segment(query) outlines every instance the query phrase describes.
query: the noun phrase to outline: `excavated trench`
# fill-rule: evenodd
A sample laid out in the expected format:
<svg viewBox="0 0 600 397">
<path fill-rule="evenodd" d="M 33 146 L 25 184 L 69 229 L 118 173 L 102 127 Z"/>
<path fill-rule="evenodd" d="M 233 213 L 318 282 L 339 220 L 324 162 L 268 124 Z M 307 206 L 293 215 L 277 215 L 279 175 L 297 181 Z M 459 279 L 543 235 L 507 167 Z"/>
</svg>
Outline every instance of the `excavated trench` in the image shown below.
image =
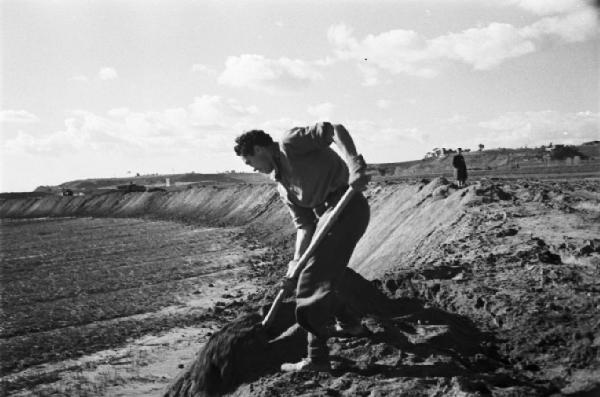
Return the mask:
<svg viewBox="0 0 600 397">
<path fill-rule="evenodd" d="M 371 222 L 349 265 L 386 296 L 374 301 L 361 301 L 353 290 L 349 292 L 373 337 L 359 341 L 333 340 L 330 347 L 344 365 L 339 373 L 310 382 L 304 377 L 288 377 L 272 372 L 258 374 L 237 389 L 237 395 L 279 394 L 292 395 L 334 389 L 340 395 L 353 395 L 377 389 L 383 396 L 399 389 L 441 395 L 460 392 L 469 395 L 550 395 L 556 393 L 582 395 L 597 392 L 600 375 L 600 286 L 598 282 L 600 263 L 599 189 L 594 181 L 583 180 L 558 182 L 485 180 L 461 190 L 441 177 L 431 181 L 377 182 L 365 193 L 371 205 Z M 177 192 L 128 193 L 116 192 L 76 197 L 50 197 L 0 200 L 0 218 L 71 216 L 156 218 L 212 226 L 245 226 L 245 236 L 273 249 L 277 261 L 284 262 L 290 253 L 294 233 L 289 216 L 272 184 L 209 186 Z M 275 273 L 267 282 L 273 284 L 281 274 Z M 297 352 L 297 337 L 289 350 Z M 423 369 L 433 356 L 432 368 Z M 293 316 L 284 313 L 286 320 L 293 322 Z M 285 338 L 277 342 L 285 348 Z"/>
</svg>

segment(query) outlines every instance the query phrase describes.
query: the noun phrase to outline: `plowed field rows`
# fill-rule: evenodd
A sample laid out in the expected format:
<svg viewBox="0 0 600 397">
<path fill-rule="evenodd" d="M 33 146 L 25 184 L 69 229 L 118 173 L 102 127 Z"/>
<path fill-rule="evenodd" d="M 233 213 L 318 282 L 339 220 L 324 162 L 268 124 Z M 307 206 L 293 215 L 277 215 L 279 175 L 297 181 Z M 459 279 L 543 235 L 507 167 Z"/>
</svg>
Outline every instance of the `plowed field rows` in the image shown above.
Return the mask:
<svg viewBox="0 0 600 397">
<path fill-rule="evenodd" d="M 60 218 L 30 220 L 2 220 L 0 230 L 1 296 L 0 327 L 1 370 L 3 374 L 20 370 L 35 364 L 72 357 L 115 346 L 145 334 L 201 322 L 206 310 L 202 305 L 190 306 L 192 297 L 196 303 L 218 297 L 213 284 L 247 277 L 247 263 L 252 260 L 252 253 L 232 242 L 238 234 L 238 229 L 210 229 L 187 226 L 170 222 L 133 219 Z"/>
</svg>

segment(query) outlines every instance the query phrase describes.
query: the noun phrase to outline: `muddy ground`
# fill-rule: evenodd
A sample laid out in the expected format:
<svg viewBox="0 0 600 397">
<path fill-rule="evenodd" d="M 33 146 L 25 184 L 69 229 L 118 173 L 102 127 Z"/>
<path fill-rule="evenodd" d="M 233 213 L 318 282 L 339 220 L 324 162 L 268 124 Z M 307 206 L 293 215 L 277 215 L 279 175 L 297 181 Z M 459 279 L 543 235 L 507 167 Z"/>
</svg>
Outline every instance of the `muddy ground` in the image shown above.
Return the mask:
<svg viewBox="0 0 600 397">
<path fill-rule="evenodd" d="M 371 335 L 361 338 L 330 338 L 334 368 L 331 373 L 281 374 L 275 369 L 280 362 L 300 358 L 305 344 L 300 329 L 274 343 L 273 354 L 263 357 L 231 394 L 238 396 L 360 395 L 471 396 L 528 396 L 567 395 L 592 396 L 600 394 L 600 185 L 598 179 L 539 180 L 541 179 L 482 179 L 461 190 L 445 179 L 405 181 L 383 180 L 371 185 L 367 193 L 372 207 L 372 221 L 350 265 L 369 281 L 354 294 L 348 293 Z M 59 202 L 0 202 L 1 216 L 90 215 L 93 208 L 105 215 L 107 202 L 119 216 L 139 216 L 143 208 L 160 218 L 195 223 L 237 224 L 240 228 L 229 243 L 258 252 L 258 257 L 243 264 L 245 270 L 235 282 L 253 285 L 245 294 L 210 304 L 199 319 L 187 326 L 149 333 L 107 349 L 40 366 L 8 371 L 2 379 L 14 395 L 61 395 L 58 387 L 85 395 L 158 395 L 210 336 L 241 314 L 256 311 L 270 303 L 290 252 L 292 231 L 282 217 L 287 215 L 273 194 L 272 187 L 245 186 L 233 191 L 214 189 L 219 199 L 210 200 L 208 192 L 158 198 L 149 194 Z M 278 331 L 293 325 L 291 305 L 281 314 Z M 199 201 L 203 216 L 194 215 L 188 206 Z M 362 299 L 373 287 L 384 295 Z M 251 212 L 243 212 L 239 209 L 253 199 Z M 63 372 L 51 366 L 62 365 Z"/>
</svg>

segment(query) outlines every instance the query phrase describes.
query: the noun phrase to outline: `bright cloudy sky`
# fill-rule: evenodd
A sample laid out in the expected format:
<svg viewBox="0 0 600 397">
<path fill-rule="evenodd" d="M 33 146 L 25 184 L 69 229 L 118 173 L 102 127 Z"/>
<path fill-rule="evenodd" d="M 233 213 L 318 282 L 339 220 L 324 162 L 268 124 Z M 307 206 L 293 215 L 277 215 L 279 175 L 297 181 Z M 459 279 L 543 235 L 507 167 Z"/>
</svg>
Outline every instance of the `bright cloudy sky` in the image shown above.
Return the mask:
<svg viewBox="0 0 600 397">
<path fill-rule="evenodd" d="M 599 44 L 597 12 L 586 0 L 259 0 L 255 1 L 127 0 L 1 0 L 1 168 L 0 191 L 23 191 L 80 178 L 124 176 L 137 173 L 215 172 L 234 169 L 248 171 L 232 151 L 233 138 L 245 130 L 261 128 L 276 137 L 289 128 L 329 120 L 347 126 L 368 163 L 418 160 L 434 147 L 475 148 L 481 142 L 486 148 L 534 146 L 550 143 L 580 143 L 599 138 Z"/>
</svg>

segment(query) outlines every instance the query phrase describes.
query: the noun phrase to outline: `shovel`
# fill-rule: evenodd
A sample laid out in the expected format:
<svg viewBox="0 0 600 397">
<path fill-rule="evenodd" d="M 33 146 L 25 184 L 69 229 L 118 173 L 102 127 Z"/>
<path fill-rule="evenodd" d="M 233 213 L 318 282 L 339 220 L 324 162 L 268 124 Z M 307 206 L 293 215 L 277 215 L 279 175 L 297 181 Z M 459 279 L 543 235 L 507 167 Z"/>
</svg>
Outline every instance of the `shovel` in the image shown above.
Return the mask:
<svg viewBox="0 0 600 397">
<path fill-rule="evenodd" d="M 334 224 L 345 207 L 354 195 L 355 190 L 350 186 L 328 216 L 328 218 L 322 226 L 317 231 L 311 240 L 309 245 L 295 265 L 295 267 L 291 270 L 291 274 L 288 278 L 293 279 L 297 278 L 306 265 L 308 260 Z M 278 293 L 269 311 L 262 322 L 263 327 L 268 327 L 276 314 L 279 307 L 288 294 L 283 287 Z"/>
<path fill-rule="evenodd" d="M 164 393 L 163 397 L 195 397 L 220 395 L 233 390 L 237 384 L 248 377 L 256 365 L 256 361 L 268 348 L 269 339 L 266 332 L 286 296 L 286 289 L 281 288 L 265 317 L 260 322 L 260 315 L 256 314 L 243 317 L 229 324 L 217 333 L 213 334 L 206 344 L 196 357 L 173 381 Z M 350 186 L 314 235 L 309 245 L 290 273 L 290 278 L 295 280 L 306 265 L 308 260 L 313 254 L 356 191 Z"/>
</svg>

